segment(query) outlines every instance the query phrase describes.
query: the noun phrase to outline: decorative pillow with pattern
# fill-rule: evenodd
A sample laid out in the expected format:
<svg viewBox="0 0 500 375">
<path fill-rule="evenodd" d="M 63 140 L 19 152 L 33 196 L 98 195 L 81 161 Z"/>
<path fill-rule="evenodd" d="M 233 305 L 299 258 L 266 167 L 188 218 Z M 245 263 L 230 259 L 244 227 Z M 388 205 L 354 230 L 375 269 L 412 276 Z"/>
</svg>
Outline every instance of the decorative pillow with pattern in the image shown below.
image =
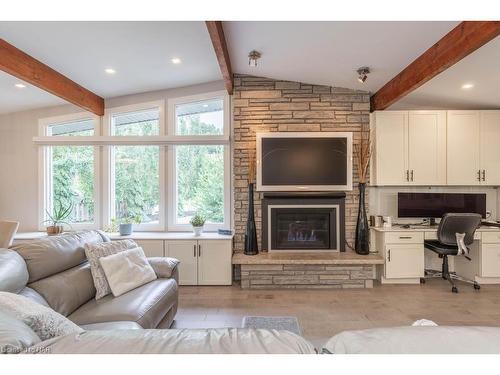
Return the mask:
<svg viewBox="0 0 500 375">
<path fill-rule="evenodd" d="M 62 315 L 51 309 L 27 298 L 21 295 L 7 292 L 0 292 L 0 310 L 20 320 L 34 331 L 41 341 L 44 341 L 55 337 L 62 336 L 67 334 L 84 332 L 84 330 Z"/>
<path fill-rule="evenodd" d="M 91 268 L 91 272 L 96 290 L 96 294 L 95 299 L 97 300 L 111 293 L 110 287 L 99 261 L 99 258 L 104 257 L 122 252 L 122 251 L 139 247 L 134 240 L 122 240 L 116 241 L 93 244 L 87 244 L 85 247 L 85 253 Z"/>
</svg>

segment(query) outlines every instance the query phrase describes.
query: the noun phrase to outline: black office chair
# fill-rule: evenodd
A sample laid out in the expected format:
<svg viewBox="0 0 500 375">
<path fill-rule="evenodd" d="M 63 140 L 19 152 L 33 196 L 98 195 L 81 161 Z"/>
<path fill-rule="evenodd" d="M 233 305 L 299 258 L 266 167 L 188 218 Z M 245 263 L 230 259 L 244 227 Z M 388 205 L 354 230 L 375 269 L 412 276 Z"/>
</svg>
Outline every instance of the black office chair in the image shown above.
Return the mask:
<svg viewBox="0 0 500 375">
<path fill-rule="evenodd" d="M 437 236 L 438 240 L 424 240 L 424 247 L 438 254 L 443 260 L 442 271 L 438 272 L 433 270 L 425 270 L 426 276 L 435 277 L 440 277 L 449 281 L 452 286 L 452 292 L 458 293 L 458 289 L 452 280 L 458 280 L 473 284 L 475 290 L 479 290 L 480 286 L 476 281 L 469 280 L 449 272 L 448 256 L 464 255 L 470 262 L 471 258 L 467 254 L 462 254 L 457 243 L 457 234 L 465 234 L 463 241 L 467 249 L 473 243 L 475 230 L 481 225 L 481 215 L 473 213 L 447 213 L 442 217 L 437 230 Z M 421 282 L 425 282 L 424 278 Z"/>
</svg>

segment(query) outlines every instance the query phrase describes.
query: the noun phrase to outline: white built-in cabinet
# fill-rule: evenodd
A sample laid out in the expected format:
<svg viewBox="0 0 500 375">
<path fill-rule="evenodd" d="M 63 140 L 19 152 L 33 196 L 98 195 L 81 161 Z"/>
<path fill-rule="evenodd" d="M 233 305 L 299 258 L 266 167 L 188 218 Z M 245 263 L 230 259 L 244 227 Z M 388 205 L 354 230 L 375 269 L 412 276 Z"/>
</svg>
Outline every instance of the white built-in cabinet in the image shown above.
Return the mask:
<svg viewBox="0 0 500 375">
<path fill-rule="evenodd" d="M 448 160 L 448 185 L 500 185 L 500 136 L 500 111 L 449 111 L 447 128 Z"/>
<path fill-rule="evenodd" d="M 500 115 L 500 111 L 381 111 L 372 114 L 371 121 L 374 149 L 372 163 L 372 184 L 382 186 L 418 185 L 422 186 L 467 185 L 500 185 Z"/>
<path fill-rule="evenodd" d="M 389 111 L 385 112 L 377 112 L 372 115 L 372 133 L 374 137 L 374 166 L 372 171 L 373 183 L 377 185 L 441 185 L 446 183 L 446 111 Z"/>
<path fill-rule="evenodd" d="M 180 261 L 179 268 L 179 285 L 231 285 L 232 281 L 232 266 L 231 264 L 232 250 L 231 242 L 224 240 L 181 240 L 175 241 L 165 241 L 165 256 L 176 258 Z"/>
</svg>

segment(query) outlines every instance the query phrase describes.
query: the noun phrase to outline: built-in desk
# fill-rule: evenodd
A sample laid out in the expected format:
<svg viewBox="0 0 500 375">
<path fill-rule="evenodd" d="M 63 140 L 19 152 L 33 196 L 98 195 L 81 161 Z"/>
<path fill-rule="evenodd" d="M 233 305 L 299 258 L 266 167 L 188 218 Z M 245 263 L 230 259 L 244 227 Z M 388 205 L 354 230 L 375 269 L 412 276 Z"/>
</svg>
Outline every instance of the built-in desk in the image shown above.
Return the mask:
<svg viewBox="0 0 500 375">
<path fill-rule="evenodd" d="M 404 228 L 400 226 L 394 226 L 390 228 L 376 227 L 371 227 L 372 251 L 380 253 L 385 260 L 384 264 L 377 267 L 377 278 L 383 283 L 419 283 L 425 268 L 436 268 L 436 263 L 432 261 L 433 253 L 424 250 L 424 239 L 437 239 L 437 226 L 431 227 L 427 226 Z M 500 284 L 500 228 L 490 227 L 480 227 L 476 232 L 474 237 L 475 241 L 470 247 L 471 251 L 469 255 L 472 261 L 468 261 L 464 256 L 450 257 L 450 268 L 463 277 L 476 280 L 479 284 Z"/>
</svg>

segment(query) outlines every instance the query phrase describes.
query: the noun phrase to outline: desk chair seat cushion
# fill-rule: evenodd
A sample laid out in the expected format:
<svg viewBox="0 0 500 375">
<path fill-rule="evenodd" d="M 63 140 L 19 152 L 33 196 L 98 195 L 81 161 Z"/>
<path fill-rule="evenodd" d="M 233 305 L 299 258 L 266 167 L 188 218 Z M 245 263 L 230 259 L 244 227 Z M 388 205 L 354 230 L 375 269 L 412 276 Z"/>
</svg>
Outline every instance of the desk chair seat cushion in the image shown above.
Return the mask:
<svg viewBox="0 0 500 375">
<path fill-rule="evenodd" d="M 458 247 L 455 245 L 456 246 L 450 245 L 446 245 L 441 243 L 437 240 L 425 240 L 424 243 L 424 247 L 441 255 L 453 255 L 451 256 L 457 255 L 458 251 Z"/>
</svg>

